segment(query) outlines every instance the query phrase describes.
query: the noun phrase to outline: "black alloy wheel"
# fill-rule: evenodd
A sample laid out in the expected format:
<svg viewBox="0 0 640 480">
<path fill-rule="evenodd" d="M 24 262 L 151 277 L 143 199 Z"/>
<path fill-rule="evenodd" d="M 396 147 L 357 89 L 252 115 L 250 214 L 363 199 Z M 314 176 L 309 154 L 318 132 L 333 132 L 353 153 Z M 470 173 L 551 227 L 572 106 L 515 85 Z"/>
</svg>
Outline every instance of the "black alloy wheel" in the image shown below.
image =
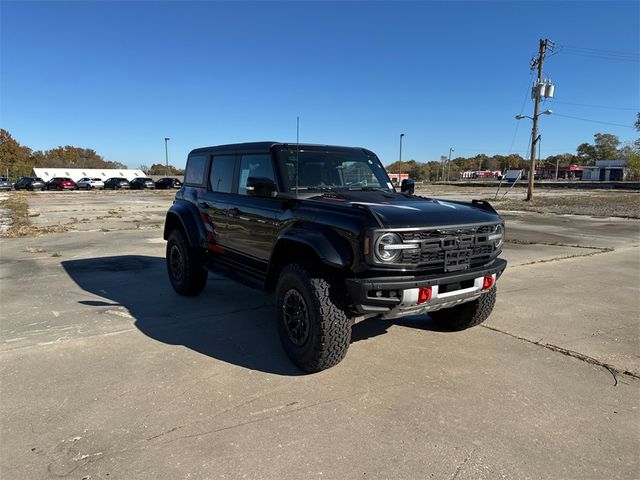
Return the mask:
<svg viewBox="0 0 640 480">
<path fill-rule="evenodd" d="M 282 267 L 276 287 L 276 322 L 279 336 L 285 351 L 291 360 L 300 368 L 309 373 L 318 372 L 338 364 L 345 356 L 350 343 L 352 322 L 345 310 L 344 283 L 321 266 L 296 264 L 289 264 Z"/>
<path fill-rule="evenodd" d="M 304 298 L 298 290 L 294 289 L 290 289 L 285 293 L 282 306 L 282 316 L 284 323 L 284 327 L 291 342 L 298 347 L 303 346 L 309 338 L 309 313 Z"/>
<path fill-rule="evenodd" d="M 174 289 L 178 294 L 188 296 L 196 295 L 202 291 L 206 285 L 208 274 L 198 253 L 190 247 L 184 234 L 180 229 L 174 229 L 169 236 L 166 249 L 166 259 L 167 269 L 170 281 Z"/>
</svg>

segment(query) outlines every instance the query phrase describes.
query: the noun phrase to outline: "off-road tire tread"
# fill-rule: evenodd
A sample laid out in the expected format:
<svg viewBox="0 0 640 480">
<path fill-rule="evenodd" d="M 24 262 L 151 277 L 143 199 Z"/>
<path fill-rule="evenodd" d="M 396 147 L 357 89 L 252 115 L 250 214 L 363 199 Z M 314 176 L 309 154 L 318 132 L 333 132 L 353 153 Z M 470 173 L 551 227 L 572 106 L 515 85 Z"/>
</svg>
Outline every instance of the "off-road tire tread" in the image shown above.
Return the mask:
<svg viewBox="0 0 640 480">
<path fill-rule="evenodd" d="M 181 229 L 176 229 L 172 230 L 168 237 L 166 254 L 167 258 L 167 269 L 171 284 L 177 293 L 184 296 L 194 296 L 198 294 L 205 288 L 208 277 L 208 272 L 204 267 L 202 261 L 197 253 L 189 247 L 184 234 Z M 176 284 L 173 279 L 168 259 L 172 242 L 177 243 L 183 255 L 185 264 L 184 281 L 180 284 Z"/>
<path fill-rule="evenodd" d="M 292 353 L 285 347 L 288 355 L 301 369 L 309 373 L 315 373 L 333 367 L 342 361 L 346 355 L 351 340 L 352 324 L 344 309 L 345 301 L 343 292 L 344 290 L 332 276 L 318 268 L 317 270 L 298 264 L 289 264 L 282 269 L 280 273 L 281 278 L 291 275 L 310 289 L 313 305 L 307 305 L 310 315 L 316 314 L 318 335 L 310 338 L 309 351 L 302 359 Z M 276 303 L 278 322 L 281 322 L 281 302 L 284 292 L 276 288 Z M 283 344 L 287 341 L 283 337 Z"/>
<path fill-rule="evenodd" d="M 484 322 L 491 314 L 495 305 L 497 294 L 497 288 L 496 285 L 478 299 L 450 308 L 432 312 L 428 315 L 436 322 L 449 330 L 458 331 L 476 326 Z"/>
</svg>

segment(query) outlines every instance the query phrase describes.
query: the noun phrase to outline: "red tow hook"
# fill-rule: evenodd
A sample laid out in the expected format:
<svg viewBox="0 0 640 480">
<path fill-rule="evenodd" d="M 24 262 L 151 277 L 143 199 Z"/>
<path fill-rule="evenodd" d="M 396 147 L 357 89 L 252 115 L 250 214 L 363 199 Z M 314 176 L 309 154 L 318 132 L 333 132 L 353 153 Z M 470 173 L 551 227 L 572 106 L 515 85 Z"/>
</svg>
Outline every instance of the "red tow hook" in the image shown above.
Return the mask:
<svg viewBox="0 0 640 480">
<path fill-rule="evenodd" d="M 484 276 L 482 290 L 487 290 L 494 286 L 495 282 L 495 274 L 491 274 L 493 275 L 488 275 Z"/>
<path fill-rule="evenodd" d="M 432 297 L 432 287 L 421 287 L 419 288 L 417 304 L 420 304 L 428 302 Z"/>
</svg>

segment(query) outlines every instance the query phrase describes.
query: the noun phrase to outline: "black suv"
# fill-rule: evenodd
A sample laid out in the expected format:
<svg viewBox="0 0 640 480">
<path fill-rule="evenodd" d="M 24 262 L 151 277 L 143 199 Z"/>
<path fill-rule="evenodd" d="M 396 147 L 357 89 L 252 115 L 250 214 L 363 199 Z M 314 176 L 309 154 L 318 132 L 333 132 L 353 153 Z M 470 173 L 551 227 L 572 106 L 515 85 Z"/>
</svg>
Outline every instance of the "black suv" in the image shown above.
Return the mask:
<svg viewBox="0 0 640 480">
<path fill-rule="evenodd" d="M 294 363 L 307 372 L 319 371 L 341 362 L 348 350 L 353 322 L 372 316 L 392 319 L 406 315 L 427 313 L 446 328 L 457 330 L 480 324 L 490 315 L 496 300 L 496 281 L 506 267 L 506 261 L 498 258 L 504 239 L 504 221 L 486 201 L 443 201 L 414 195 L 412 181 L 403 181 L 402 192 L 396 192 L 376 154 L 364 148 L 260 142 L 194 149 L 188 156 L 185 181 L 167 214 L 164 229 L 168 275 L 175 291 L 183 295 L 197 295 L 206 285 L 208 270 L 217 272 L 275 293 L 277 328 L 285 350 Z"/>
<path fill-rule="evenodd" d="M 19 190 L 24 189 L 31 191 L 38 190 L 45 190 L 46 186 L 44 180 L 38 177 L 21 177 L 14 185 L 15 190 Z"/>
<path fill-rule="evenodd" d="M 159 179 L 155 184 L 156 189 L 169 189 L 178 188 L 178 189 L 182 187 L 182 183 L 178 179 L 169 177 Z"/>
<path fill-rule="evenodd" d="M 155 189 L 155 184 L 151 178 L 141 177 L 137 177 L 130 182 L 130 189 Z"/>
<path fill-rule="evenodd" d="M 111 189 L 115 190 L 122 189 L 130 189 L 130 182 L 126 178 L 120 177 L 113 177 L 108 179 L 104 183 L 104 189 Z"/>
</svg>

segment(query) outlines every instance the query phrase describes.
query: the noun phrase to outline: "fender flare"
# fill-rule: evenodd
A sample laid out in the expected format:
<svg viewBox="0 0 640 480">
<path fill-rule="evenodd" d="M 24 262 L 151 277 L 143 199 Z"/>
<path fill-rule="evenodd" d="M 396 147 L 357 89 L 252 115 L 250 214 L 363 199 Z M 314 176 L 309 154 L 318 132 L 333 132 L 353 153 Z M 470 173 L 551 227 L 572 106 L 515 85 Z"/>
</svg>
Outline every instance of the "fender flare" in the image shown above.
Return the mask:
<svg viewBox="0 0 640 480">
<path fill-rule="evenodd" d="M 346 268 L 350 266 L 352 261 L 352 253 L 351 248 L 346 240 L 331 230 L 327 229 L 318 230 L 317 228 L 303 228 L 300 226 L 293 226 L 280 234 L 274 245 L 273 251 L 276 252 L 280 242 L 285 241 L 302 244 L 313 250 L 324 264 L 337 268 Z"/>
<path fill-rule="evenodd" d="M 166 215 L 163 237 L 166 241 L 173 227 L 177 222 L 181 226 L 187 238 L 190 248 L 206 248 L 206 232 L 198 210 L 194 205 L 189 202 L 181 201 L 176 201 L 169 209 Z"/>
</svg>

